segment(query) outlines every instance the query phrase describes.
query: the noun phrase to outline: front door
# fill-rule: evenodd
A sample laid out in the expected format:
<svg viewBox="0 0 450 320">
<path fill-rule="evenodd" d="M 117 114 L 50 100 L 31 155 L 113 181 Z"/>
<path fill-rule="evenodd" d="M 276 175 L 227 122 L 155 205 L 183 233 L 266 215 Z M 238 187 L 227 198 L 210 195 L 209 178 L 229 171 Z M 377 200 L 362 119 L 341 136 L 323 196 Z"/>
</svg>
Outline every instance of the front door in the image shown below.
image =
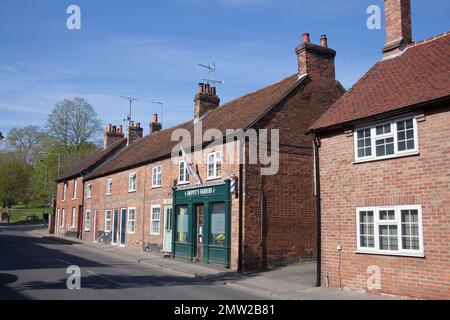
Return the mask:
<svg viewBox="0 0 450 320">
<path fill-rule="evenodd" d="M 204 205 L 202 204 L 200 205 L 196 205 L 196 253 L 195 258 L 197 261 L 201 261 L 203 257 L 203 245 L 204 223 Z"/>
<path fill-rule="evenodd" d="M 163 248 L 163 252 L 167 252 L 168 253 L 172 252 L 172 205 L 167 205 L 165 206 L 164 207 L 164 229 Z"/>
<path fill-rule="evenodd" d="M 127 210 L 125 209 L 121 209 L 121 213 L 120 228 L 120 244 L 121 246 L 125 246 L 126 225 L 126 216 Z"/>
<path fill-rule="evenodd" d="M 118 209 L 114 209 L 113 212 L 113 222 L 112 239 L 112 244 L 116 244 L 118 239 Z"/>
</svg>

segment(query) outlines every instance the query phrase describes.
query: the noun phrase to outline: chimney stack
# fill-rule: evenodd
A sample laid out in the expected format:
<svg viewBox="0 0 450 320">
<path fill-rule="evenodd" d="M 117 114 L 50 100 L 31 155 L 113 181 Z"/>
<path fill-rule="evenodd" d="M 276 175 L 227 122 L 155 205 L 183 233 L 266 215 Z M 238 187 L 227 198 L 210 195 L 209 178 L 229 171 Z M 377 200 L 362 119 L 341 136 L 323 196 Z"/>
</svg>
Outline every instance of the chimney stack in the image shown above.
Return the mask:
<svg viewBox="0 0 450 320">
<path fill-rule="evenodd" d="M 127 136 L 127 147 L 135 141 L 143 137 L 143 127 L 142 129 L 139 122 L 137 122 L 135 127 L 134 122 L 135 121 L 131 121 L 128 129 Z"/>
<path fill-rule="evenodd" d="M 158 131 L 161 131 L 162 127 L 161 123 L 158 122 L 158 116 L 157 114 L 153 114 L 152 118 L 152 122 L 149 125 L 149 134 L 151 134 Z"/>
<path fill-rule="evenodd" d="M 220 100 L 216 93 L 216 88 L 211 86 L 209 83 L 205 84 L 203 83 L 199 83 L 199 91 L 196 95 L 194 99 L 195 106 L 194 111 L 194 115 L 195 119 L 199 119 L 201 117 L 209 111 L 216 109 L 220 105 Z"/>
<path fill-rule="evenodd" d="M 319 81 L 324 82 L 328 81 L 334 83 L 335 79 L 335 64 L 334 59 L 337 53 L 332 49 L 328 48 L 328 40 L 326 35 L 322 35 L 320 41 L 321 45 L 317 45 L 310 42 L 310 37 L 309 33 L 304 33 L 302 39 L 302 44 L 296 48 L 296 52 L 298 60 L 299 77 L 308 74 L 313 81 Z"/>
<path fill-rule="evenodd" d="M 411 9 L 411 0 L 384 0 L 386 23 L 386 43 L 382 51 L 385 57 L 386 57 L 404 50 L 407 46 L 413 43 L 412 38 Z"/>
<path fill-rule="evenodd" d="M 112 126 L 112 124 L 108 124 L 105 130 L 103 141 L 103 149 L 105 149 L 117 141 L 125 137 L 122 131 L 122 127 L 121 125 L 117 127 L 116 126 Z"/>
</svg>

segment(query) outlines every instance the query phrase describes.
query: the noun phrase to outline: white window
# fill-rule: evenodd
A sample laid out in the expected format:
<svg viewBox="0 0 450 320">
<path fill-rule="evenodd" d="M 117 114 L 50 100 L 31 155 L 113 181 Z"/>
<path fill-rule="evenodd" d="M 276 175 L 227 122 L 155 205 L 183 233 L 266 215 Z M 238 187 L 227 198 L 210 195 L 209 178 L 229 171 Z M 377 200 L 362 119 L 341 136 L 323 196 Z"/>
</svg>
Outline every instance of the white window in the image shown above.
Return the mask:
<svg viewBox="0 0 450 320">
<path fill-rule="evenodd" d="M 111 225 L 112 215 L 111 210 L 106 210 L 105 213 L 105 232 L 111 232 Z"/>
<path fill-rule="evenodd" d="M 64 227 L 65 225 L 65 209 L 62 209 L 61 214 L 60 227 Z"/>
<path fill-rule="evenodd" d="M 152 206 L 151 211 L 151 217 L 150 234 L 153 235 L 159 235 L 160 233 L 160 218 L 161 208 L 158 204 L 157 206 Z"/>
<path fill-rule="evenodd" d="M 106 195 L 112 195 L 112 179 L 110 178 L 111 179 L 107 179 L 106 188 Z"/>
<path fill-rule="evenodd" d="M 136 192 L 136 173 L 130 173 L 129 176 L 129 192 Z"/>
<path fill-rule="evenodd" d="M 154 167 L 152 170 L 152 187 L 159 187 L 161 186 L 161 182 L 162 168 L 161 166 L 157 167 Z"/>
<path fill-rule="evenodd" d="M 355 157 L 356 161 L 360 161 L 390 158 L 403 155 L 414 154 L 418 152 L 417 124 L 415 118 L 409 118 L 399 119 L 381 123 L 374 124 L 370 126 L 356 129 L 355 132 Z"/>
<path fill-rule="evenodd" d="M 179 163 L 179 178 L 178 182 L 181 183 L 188 183 L 189 181 L 189 173 L 188 171 L 186 162 L 183 160 L 182 159 Z"/>
<path fill-rule="evenodd" d="M 77 181 L 76 178 L 73 182 L 73 189 L 72 198 L 73 200 L 77 198 Z"/>
<path fill-rule="evenodd" d="M 72 229 L 75 228 L 76 216 L 76 208 L 72 208 L 71 223 L 71 227 Z"/>
<path fill-rule="evenodd" d="M 221 152 L 216 152 L 208 154 L 207 161 L 207 178 L 209 179 L 216 178 L 220 178 L 221 174 Z"/>
<path fill-rule="evenodd" d="M 65 201 L 67 196 L 67 182 L 64 182 L 63 187 L 63 194 L 62 201 Z"/>
<path fill-rule="evenodd" d="M 86 211 L 85 216 L 84 223 L 85 227 L 85 231 L 90 231 L 90 224 L 91 220 L 90 211 Z"/>
<path fill-rule="evenodd" d="M 408 206 L 370 207 L 358 208 L 357 211 L 358 252 L 368 253 L 383 254 L 405 255 L 410 256 L 423 256 L 423 242 L 421 212 L 421 206 L 413 205 Z"/>
<path fill-rule="evenodd" d="M 129 208 L 128 211 L 128 217 L 127 232 L 131 234 L 134 234 L 135 232 L 135 208 Z"/>
<path fill-rule="evenodd" d="M 90 184 L 87 185 L 86 195 L 89 200 L 92 196 L 92 185 Z"/>
</svg>

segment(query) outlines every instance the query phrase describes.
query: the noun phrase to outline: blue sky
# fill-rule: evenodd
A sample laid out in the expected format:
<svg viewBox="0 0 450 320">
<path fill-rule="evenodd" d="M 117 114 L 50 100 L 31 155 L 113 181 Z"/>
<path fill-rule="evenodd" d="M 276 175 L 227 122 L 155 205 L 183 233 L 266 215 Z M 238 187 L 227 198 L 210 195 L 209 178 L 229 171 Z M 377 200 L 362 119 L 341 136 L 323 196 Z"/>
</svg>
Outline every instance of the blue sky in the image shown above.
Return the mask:
<svg viewBox="0 0 450 320">
<path fill-rule="evenodd" d="M 44 125 L 48 114 L 58 100 L 80 96 L 87 98 L 93 105 L 104 123 L 121 124 L 128 111 L 126 102 L 118 97 L 124 95 L 140 98 L 133 110 L 135 120 L 147 125 L 153 113 L 159 112 L 159 107 L 148 103 L 153 100 L 165 101 L 164 128 L 193 117 L 193 99 L 199 81 L 208 76 L 197 64 L 215 62 L 217 66 L 217 78 L 226 82 L 217 89 L 221 100 L 225 102 L 275 82 L 298 71 L 294 49 L 300 43 L 302 32 L 310 32 L 313 42 L 319 43 L 320 34 L 327 33 L 330 46 L 337 51 L 336 63 L 337 77 L 347 89 L 372 65 L 382 57 L 380 51 L 385 41 L 385 30 L 369 30 L 366 26 L 366 8 L 373 3 L 382 7 L 383 0 L 332 0 L 312 1 L 290 0 L 173 0 L 159 1 L 137 0 L 128 1 L 108 0 L 1 0 L 0 5 L 0 130 L 5 133 L 13 126 Z M 412 3 L 414 40 L 420 40 L 449 30 L 450 1 L 442 0 L 417 0 Z M 66 9 L 71 3 L 81 7 L 82 30 L 71 30 L 66 29 Z"/>
</svg>

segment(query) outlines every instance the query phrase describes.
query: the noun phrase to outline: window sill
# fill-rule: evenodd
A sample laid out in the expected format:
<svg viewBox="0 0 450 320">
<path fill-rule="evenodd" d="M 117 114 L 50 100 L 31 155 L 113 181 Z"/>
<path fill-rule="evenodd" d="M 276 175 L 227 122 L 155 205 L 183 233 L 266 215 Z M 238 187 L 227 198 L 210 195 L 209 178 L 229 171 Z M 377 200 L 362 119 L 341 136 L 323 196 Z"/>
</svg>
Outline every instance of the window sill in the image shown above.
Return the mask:
<svg viewBox="0 0 450 320">
<path fill-rule="evenodd" d="M 77 198 L 73 198 L 71 199 L 72 201 L 77 200 Z"/>
<path fill-rule="evenodd" d="M 220 176 L 216 177 L 209 177 L 205 180 L 207 181 L 211 181 L 216 180 L 223 178 Z"/>
<path fill-rule="evenodd" d="M 186 185 L 190 183 L 191 182 L 188 181 L 184 182 L 178 182 L 177 185 Z"/>
<path fill-rule="evenodd" d="M 155 234 L 151 233 L 150 236 L 159 236 L 162 234 L 158 233 L 159 234 L 153 233 Z"/>
<path fill-rule="evenodd" d="M 425 258 L 425 256 L 422 252 L 416 253 L 408 253 L 384 252 L 386 251 L 381 252 L 365 251 L 361 250 L 357 250 L 353 252 L 356 254 L 367 254 L 372 255 L 391 256 L 407 257 L 416 258 Z"/>
<path fill-rule="evenodd" d="M 112 194 L 107 194 L 104 196 L 112 196 Z"/>
<path fill-rule="evenodd" d="M 159 189 L 163 187 L 160 185 L 156 185 L 158 186 L 152 186 L 152 189 Z"/>
<path fill-rule="evenodd" d="M 381 161 L 391 159 L 407 157 L 412 156 L 416 156 L 420 155 L 420 152 L 418 151 L 413 151 L 415 152 L 411 152 L 402 154 L 388 156 L 375 158 L 365 159 L 356 160 L 351 163 L 353 164 L 357 164 L 370 162 Z"/>
<path fill-rule="evenodd" d="M 128 193 L 136 193 L 136 190 L 128 190 Z"/>
</svg>

